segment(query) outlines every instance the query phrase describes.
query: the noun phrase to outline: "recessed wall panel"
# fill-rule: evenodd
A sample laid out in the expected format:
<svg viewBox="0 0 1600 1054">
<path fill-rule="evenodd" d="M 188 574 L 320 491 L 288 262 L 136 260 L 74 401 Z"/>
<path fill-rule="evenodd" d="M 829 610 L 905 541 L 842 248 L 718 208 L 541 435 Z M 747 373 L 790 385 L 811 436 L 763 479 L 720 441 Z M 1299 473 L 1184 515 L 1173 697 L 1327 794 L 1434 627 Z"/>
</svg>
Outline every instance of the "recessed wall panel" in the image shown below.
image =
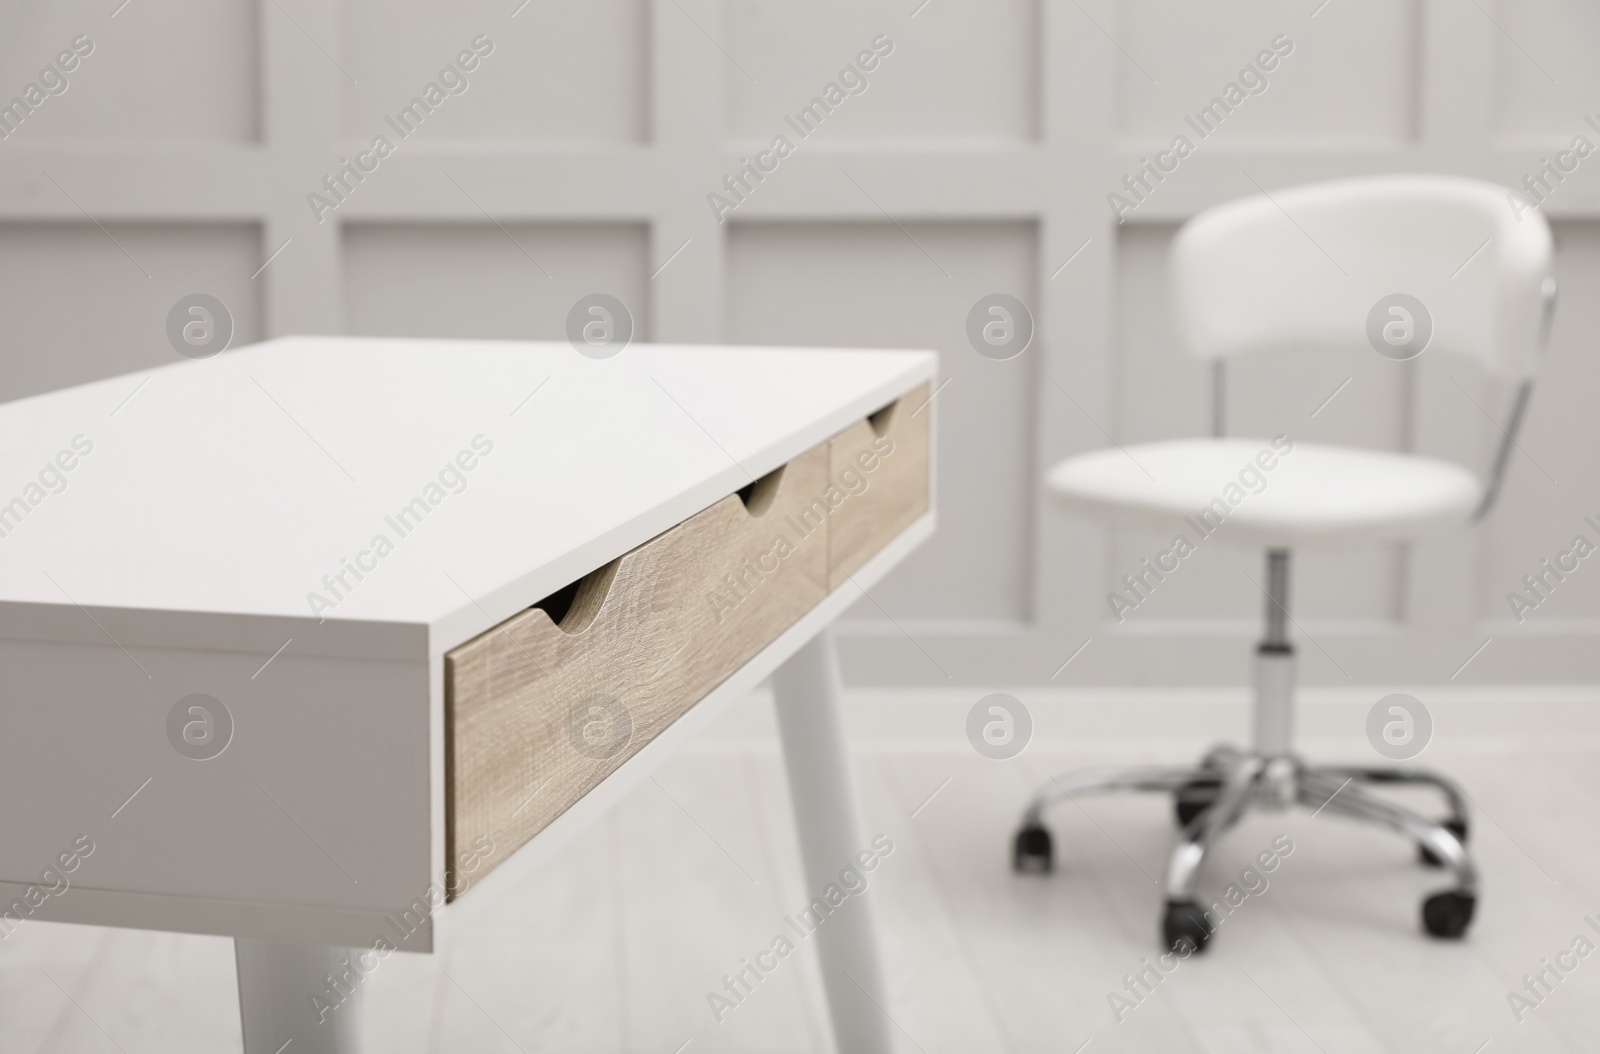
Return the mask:
<svg viewBox="0 0 1600 1054">
<path fill-rule="evenodd" d="M 707 39 L 705 61 L 724 64 L 727 133 L 732 139 L 769 141 L 780 133 L 796 144 L 808 133 L 820 140 L 1014 140 L 1037 135 L 1038 45 L 1039 15 L 1037 0 L 990 0 L 982 4 L 932 2 L 922 6 L 879 0 L 795 4 L 768 0 L 731 0 L 725 7 L 726 57 Z M 817 104 L 822 120 L 797 119 L 801 132 L 783 120 Z M 846 72 L 862 51 L 877 51 L 863 63 L 877 68 Z"/>
<path fill-rule="evenodd" d="M 1104 47 L 1116 51 L 1119 140 L 1167 144 L 1177 135 L 1186 135 L 1197 148 L 1323 146 L 1400 143 L 1414 136 L 1418 15 L 1415 0 L 1334 0 L 1311 17 L 1318 3 L 1287 5 L 1271 0 L 1206 0 L 1178 5 L 1165 0 L 1128 0 L 1084 5 L 1117 40 L 1104 39 Z M 1220 98 L 1220 120 L 1199 120 L 1200 132 L 1184 120 L 1211 106 Z M 1078 20 L 1085 34 L 1104 35 L 1081 10 L 1069 7 L 1062 16 Z M 1278 51 L 1257 65 L 1261 52 Z"/>
<path fill-rule="evenodd" d="M 1594 58 L 1600 50 L 1600 9 L 1580 0 L 1519 0 L 1488 5 L 1501 26 L 1493 29 L 1496 90 L 1491 93 L 1495 132 L 1502 145 L 1542 149 L 1565 148 L 1577 134 L 1587 137 L 1592 144 L 1600 145 L 1600 135 L 1585 123 L 1583 115 L 1600 113 L 1600 66 Z"/>
<path fill-rule="evenodd" d="M 585 0 L 581 3 L 511 2 L 476 0 L 398 7 L 382 0 L 343 0 L 343 62 L 355 81 L 345 78 L 343 128 L 348 140 L 366 143 L 381 133 L 397 143 L 407 133 L 418 143 L 454 141 L 581 143 L 637 142 L 646 138 L 647 37 L 644 0 Z M 403 127 L 398 131 L 384 120 L 387 115 Z M 403 117 L 407 109 L 422 119 Z"/>
<path fill-rule="evenodd" d="M 938 534 L 871 594 L 896 619 L 1022 620 L 1028 616 L 1035 481 L 1033 438 L 1035 393 L 1042 350 L 1038 341 L 1023 354 L 1004 361 L 978 355 L 966 338 L 967 313 L 979 298 L 1001 291 L 1033 303 L 1037 237 L 1031 224 L 844 224 L 733 224 L 728 244 L 727 339 L 736 343 L 937 349 L 943 386 L 935 398 Z M 861 617 L 883 617 L 879 607 L 868 600 L 855 608 Z"/>
<path fill-rule="evenodd" d="M 232 348 L 262 339 L 261 279 L 250 279 L 264 259 L 258 228 L 251 225 L 153 224 L 32 223 L 0 222 L 0 316 L 4 329 L 4 365 L 0 372 L 0 402 L 160 365 L 187 361 L 168 338 L 168 316 L 179 299 L 203 292 L 220 299 L 233 323 Z M 196 340 L 206 335 L 194 329 Z"/>
<path fill-rule="evenodd" d="M 0 99 L 13 107 L 1 128 L 8 144 L 88 141 L 244 142 L 258 138 L 259 119 L 257 4 L 251 0 L 164 0 L 160 3 L 48 2 L 44 0 L 11 0 L 0 23 Z"/>
<path fill-rule="evenodd" d="M 593 293 L 607 293 L 621 300 L 634 320 L 634 340 L 648 340 L 644 228 L 622 224 L 357 224 L 344 226 L 344 292 L 346 332 L 352 335 L 563 340 L 568 312 L 579 299 Z"/>
</svg>

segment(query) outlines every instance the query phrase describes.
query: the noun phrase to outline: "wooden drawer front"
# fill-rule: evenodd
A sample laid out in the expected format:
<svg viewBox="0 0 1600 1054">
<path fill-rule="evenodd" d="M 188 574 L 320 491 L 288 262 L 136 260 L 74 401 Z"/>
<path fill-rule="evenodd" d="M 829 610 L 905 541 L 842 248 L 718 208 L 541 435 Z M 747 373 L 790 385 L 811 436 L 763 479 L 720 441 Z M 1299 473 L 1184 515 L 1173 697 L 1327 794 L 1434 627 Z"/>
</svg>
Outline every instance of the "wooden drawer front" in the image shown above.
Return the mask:
<svg viewBox="0 0 1600 1054">
<path fill-rule="evenodd" d="M 559 626 L 542 607 L 530 608 L 446 654 L 447 838 L 452 866 L 470 852 L 493 867 L 582 797 L 695 703 L 816 605 L 827 593 L 828 531 L 802 532 L 802 514 L 809 500 L 826 490 L 830 453 L 824 443 L 756 484 L 746 500 L 733 494 L 585 578 Z"/>
<path fill-rule="evenodd" d="M 929 412 L 921 411 L 930 395 L 926 384 L 901 397 L 898 401 L 834 437 L 829 444 L 829 480 L 841 498 L 829 517 L 829 589 L 836 588 L 929 508 Z"/>
</svg>

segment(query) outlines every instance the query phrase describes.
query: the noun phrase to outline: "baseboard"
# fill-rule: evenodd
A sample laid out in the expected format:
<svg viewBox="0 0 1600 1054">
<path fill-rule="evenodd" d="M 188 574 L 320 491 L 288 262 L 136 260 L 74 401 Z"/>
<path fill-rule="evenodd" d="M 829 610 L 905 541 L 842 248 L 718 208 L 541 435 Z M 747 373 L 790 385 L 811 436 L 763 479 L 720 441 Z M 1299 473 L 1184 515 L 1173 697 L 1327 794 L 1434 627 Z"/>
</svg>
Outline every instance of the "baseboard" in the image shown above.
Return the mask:
<svg viewBox="0 0 1600 1054">
<path fill-rule="evenodd" d="M 1309 756 L 1365 748 L 1366 712 L 1384 695 L 1402 691 L 1426 704 L 1435 723 L 1432 749 L 1455 751 L 1511 750 L 1532 747 L 1569 751 L 1600 751 L 1600 685 L 1397 685 L 1378 688 L 1306 687 L 1299 697 L 1297 741 Z M 1248 689 L 1036 688 L 1000 689 L 1024 702 L 1034 719 L 1032 750 L 1073 753 L 1178 748 L 1222 740 L 1242 742 L 1248 738 L 1250 705 Z M 852 741 L 859 752 L 960 753 L 973 750 L 964 737 L 967 712 L 988 690 L 936 688 L 848 689 L 844 696 Z M 777 733 L 769 694 L 764 686 L 732 706 L 686 750 L 699 752 L 776 751 Z"/>
</svg>

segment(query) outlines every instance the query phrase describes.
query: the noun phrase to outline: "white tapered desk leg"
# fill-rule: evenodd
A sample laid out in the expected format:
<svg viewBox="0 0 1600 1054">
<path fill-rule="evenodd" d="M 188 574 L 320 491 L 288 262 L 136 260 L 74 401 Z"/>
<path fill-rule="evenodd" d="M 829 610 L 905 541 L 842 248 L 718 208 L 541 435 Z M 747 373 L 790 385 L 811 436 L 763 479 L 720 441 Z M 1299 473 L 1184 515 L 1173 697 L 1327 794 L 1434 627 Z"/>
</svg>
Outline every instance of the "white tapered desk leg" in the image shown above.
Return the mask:
<svg viewBox="0 0 1600 1054">
<path fill-rule="evenodd" d="M 819 897 L 830 883 L 839 883 L 842 868 L 860 868 L 854 857 L 870 847 L 863 830 L 844 726 L 837 659 L 830 631 L 824 630 L 773 673 L 772 682 L 809 897 Z M 836 1043 L 840 1054 L 892 1054 L 893 1044 L 870 886 L 866 892 L 846 900 L 837 917 L 830 917 L 816 929 L 817 945 Z"/>
<path fill-rule="evenodd" d="M 353 950 L 322 945 L 264 939 L 235 939 L 244 1054 L 360 1054 L 360 981 L 330 990 L 342 1001 L 335 1004 L 333 998 L 322 998 L 330 993 L 329 978 L 344 980 L 352 975 L 347 966 Z M 312 999 L 315 994 L 331 1008 L 320 1014 Z"/>
</svg>

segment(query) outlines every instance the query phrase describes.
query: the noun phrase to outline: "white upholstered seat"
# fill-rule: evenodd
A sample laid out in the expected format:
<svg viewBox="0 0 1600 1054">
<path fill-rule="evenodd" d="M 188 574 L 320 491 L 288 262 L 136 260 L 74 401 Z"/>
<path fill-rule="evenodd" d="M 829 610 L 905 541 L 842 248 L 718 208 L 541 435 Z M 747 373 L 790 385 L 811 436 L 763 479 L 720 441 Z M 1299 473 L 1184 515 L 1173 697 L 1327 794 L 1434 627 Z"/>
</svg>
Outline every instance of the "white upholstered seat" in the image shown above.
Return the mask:
<svg viewBox="0 0 1600 1054">
<path fill-rule="evenodd" d="M 1132 525 L 1185 532 L 1194 541 L 1203 535 L 1230 543 L 1274 549 L 1407 539 L 1450 525 L 1464 525 L 1482 496 L 1477 478 L 1459 465 L 1432 458 L 1344 447 L 1269 439 L 1201 438 L 1107 448 L 1066 460 L 1047 474 L 1046 486 L 1053 499 L 1065 508 Z"/>
</svg>

